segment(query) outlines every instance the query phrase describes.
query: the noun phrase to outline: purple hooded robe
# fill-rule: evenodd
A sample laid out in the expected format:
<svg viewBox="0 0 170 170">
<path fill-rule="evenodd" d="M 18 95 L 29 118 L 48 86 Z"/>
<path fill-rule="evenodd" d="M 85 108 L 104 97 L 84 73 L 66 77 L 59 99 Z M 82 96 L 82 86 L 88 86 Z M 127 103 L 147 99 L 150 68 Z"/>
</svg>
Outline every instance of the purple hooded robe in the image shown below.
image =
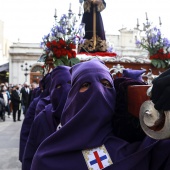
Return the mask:
<svg viewBox="0 0 170 170">
<path fill-rule="evenodd" d="M 41 142 L 54 132 L 55 132 L 60 121 L 61 114 L 69 91 L 71 87 L 70 80 L 71 82 L 71 76 L 69 71 L 71 67 L 65 66 L 57 66 L 53 71 L 51 75 L 52 81 L 51 80 L 50 94 L 51 104 L 47 105 L 44 110 L 40 112 L 33 122 L 27 142 L 23 158 L 22 165 L 22 169 L 25 170 L 30 170 L 31 165 L 33 157 L 37 149 Z"/>
<path fill-rule="evenodd" d="M 28 138 L 32 123 L 34 119 L 35 115 L 35 110 L 37 105 L 40 100 L 41 99 L 46 97 L 49 93 L 49 89 L 45 89 L 45 88 L 49 88 L 49 85 L 47 85 L 51 82 L 50 78 L 51 76 L 52 75 L 48 74 L 41 80 L 41 84 L 45 90 L 44 91 L 40 93 L 40 95 L 33 100 L 28 108 L 28 110 L 27 111 L 21 127 L 20 135 L 19 152 L 19 159 L 22 163 L 22 160 L 26 144 Z"/>
<path fill-rule="evenodd" d="M 62 128 L 58 131 L 54 133 L 42 142 L 34 156 L 32 163 L 31 170 L 35 170 L 39 169 L 44 170 L 89 170 L 93 168 L 95 170 L 103 169 L 110 170 L 158 170 L 163 165 L 169 167 L 168 163 L 164 164 L 166 160 L 169 160 L 170 150 L 167 146 L 170 144 L 169 140 L 161 141 L 157 141 L 148 137 L 147 137 L 141 142 L 135 142 L 131 144 L 119 138 L 115 137 L 113 133 L 112 120 L 115 107 L 115 91 L 112 78 L 106 66 L 98 60 L 94 59 L 94 60 L 83 62 L 72 67 L 71 71 L 72 77 L 72 87 L 69 93 L 62 115 L 61 120 Z M 90 83 L 89 89 L 84 92 L 78 92 L 84 83 Z M 108 88 L 101 83 L 102 78 L 108 80 L 112 86 L 112 88 Z M 103 155 L 98 155 L 99 151 L 103 151 Z M 107 162 L 103 163 L 105 160 L 109 160 Z M 98 151 L 91 152 L 96 149 Z M 155 166 L 156 163 L 159 166 Z M 100 150 L 101 145 L 102 149 Z"/>
<path fill-rule="evenodd" d="M 49 75 L 46 79 L 46 80 L 44 84 L 44 88 L 43 92 L 45 95 L 45 97 L 41 98 L 38 102 L 36 106 L 35 115 L 35 116 L 39 114 L 45 107 L 46 106 L 49 104 L 50 104 L 50 96 L 49 98 L 50 92 L 51 81 L 51 77 L 52 71 L 50 74 L 49 72 Z"/>
</svg>

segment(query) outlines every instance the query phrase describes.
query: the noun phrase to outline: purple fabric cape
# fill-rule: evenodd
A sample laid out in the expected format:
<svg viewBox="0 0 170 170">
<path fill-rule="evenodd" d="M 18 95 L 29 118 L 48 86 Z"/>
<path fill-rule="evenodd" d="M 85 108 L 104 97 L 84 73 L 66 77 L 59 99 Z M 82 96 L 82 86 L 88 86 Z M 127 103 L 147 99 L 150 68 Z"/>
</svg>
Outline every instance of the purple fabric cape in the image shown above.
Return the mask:
<svg viewBox="0 0 170 170">
<path fill-rule="evenodd" d="M 71 71 L 72 75 L 72 86 L 67 99 L 61 119 L 61 123 L 63 126 L 60 130 L 54 133 L 42 142 L 34 156 L 31 168 L 31 170 L 35 170 L 39 169 L 44 170 L 68 170 L 72 169 L 77 170 L 88 170 L 85 160 L 82 153 L 82 150 L 99 147 L 104 144 L 112 160 L 113 164 L 105 169 L 108 170 L 120 170 L 124 169 L 129 170 L 158 170 L 166 159 L 169 159 L 170 147 L 166 149 L 170 141 L 157 141 L 148 137 L 141 142 L 135 142 L 131 144 L 119 138 L 115 137 L 112 133 L 113 130 L 112 123 L 113 114 L 115 106 L 115 91 L 112 78 L 106 67 L 96 59 L 81 63 L 74 66 Z M 151 163 L 157 164 L 155 161 L 158 156 L 157 149 L 165 154 L 163 158 L 159 157 L 160 161 L 159 166 L 155 166 L 156 169 L 149 169 L 153 166 Z M 80 86 L 86 82 L 92 83 L 91 84 L 88 90 L 82 93 L 79 92 Z M 112 84 L 113 88 L 105 88 L 100 82 L 101 79 L 107 79 Z M 165 163 L 168 169 L 169 164 Z"/>
<path fill-rule="evenodd" d="M 48 74 L 41 80 L 41 84 L 45 89 L 45 87 L 48 88 L 42 91 L 44 92 L 41 92 L 39 96 L 34 99 L 31 103 L 30 106 L 29 106 L 24 119 L 22 124 L 20 134 L 19 151 L 19 159 L 22 163 L 22 160 L 26 144 L 29 134 L 31 126 L 35 116 L 35 110 L 38 103 L 41 99 L 46 97 L 49 93 L 49 88 L 48 90 L 50 83 L 51 85 L 51 80 L 50 76 L 52 75 Z"/>
<path fill-rule="evenodd" d="M 22 170 L 30 170 L 31 165 L 33 157 L 37 149 L 41 142 L 51 134 L 56 131 L 56 124 L 53 118 L 52 111 L 51 113 L 52 105 L 50 104 L 46 106 L 44 110 L 39 113 L 34 120 L 31 127 L 30 131 L 25 148 L 25 150 L 23 155 L 22 164 Z"/>
<path fill-rule="evenodd" d="M 41 92 L 41 91 L 40 87 L 38 87 L 34 89 L 31 94 L 31 98 L 30 102 L 32 102 L 34 99 L 35 98 L 39 96 Z"/>
<path fill-rule="evenodd" d="M 35 113 L 35 117 L 43 110 L 46 108 L 44 107 L 51 103 L 50 98 L 50 96 L 48 96 L 39 100 L 36 106 Z"/>
<path fill-rule="evenodd" d="M 35 94 L 35 98 L 39 96 L 41 93 L 41 89 L 42 88 L 38 87 Z"/>
<path fill-rule="evenodd" d="M 27 111 L 21 127 L 20 135 L 19 154 L 19 159 L 22 163 L 22 159 L 23 157 L 24 151 L 26 144 L 27 140 L 30 130 L 32 123 L 34 119 L 35 113 L 35 109 L 40 97 L 38 97 L 34 99 L 31 103 Z"/>
<path fill-rule="evenodd" d="M 47 105 L 43 111 L 42 111 L 36 116 L 34 121 L 33 121 L 29 136 L 27 142 L 23 158 L 22 165 L 22 169 L 25 170 L 29 170 L 31 166 L 32 160 L 35 153 L 41 142 L 51 134 L 56 131 L 56 129 L 60 121 L 61 114 L 67 97 L 69 91 L 71 87 L 71 84 L 67 83 L 71 81 L 71 76 L 69 71 L 71 67 L 63 66 L 57 66 L 52 72 L 51 76 L 52 80 L 50 90 L 50 97 L 52 104 Z"/>
</svg>

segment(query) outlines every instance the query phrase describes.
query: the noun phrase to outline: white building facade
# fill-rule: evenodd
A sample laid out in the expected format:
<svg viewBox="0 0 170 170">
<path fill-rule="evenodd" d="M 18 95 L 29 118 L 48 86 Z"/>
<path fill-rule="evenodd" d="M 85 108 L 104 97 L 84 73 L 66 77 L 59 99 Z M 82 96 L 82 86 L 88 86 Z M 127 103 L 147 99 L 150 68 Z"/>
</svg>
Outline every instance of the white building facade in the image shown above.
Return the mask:
<svg viewBox="0 0 170 170">
<path fill-rule="evenodd" d="M 7 40 L 4 36 L 4 22 L 0 20 L 0 83 L 4 82 L 8 82 L 9 70 L 9 55 L 8 51 L 11 44 L 10 41 Z"/>
<path fill-rule="evenodd" d="M 40 44 L 36 43 L 21 43 L 17 42 L 19 43 L 13 43 L 9 50 L 10 57 L 9 60 L 9 84 L 22 84 L 25 82 L 31 83 L 30 82 L 30 73 L 35 70 L 35 72 L 39 72 L 40 71 L 34 68 L 37 67 L 40 69 L 43 64 L 44 63 L 38 63 L 37 61 L 38 59 L 41 55 L 43 51 L 42 50 L 40 47 Z M 38 76 L 37 79 L 39 78 Z"/>
</svg>

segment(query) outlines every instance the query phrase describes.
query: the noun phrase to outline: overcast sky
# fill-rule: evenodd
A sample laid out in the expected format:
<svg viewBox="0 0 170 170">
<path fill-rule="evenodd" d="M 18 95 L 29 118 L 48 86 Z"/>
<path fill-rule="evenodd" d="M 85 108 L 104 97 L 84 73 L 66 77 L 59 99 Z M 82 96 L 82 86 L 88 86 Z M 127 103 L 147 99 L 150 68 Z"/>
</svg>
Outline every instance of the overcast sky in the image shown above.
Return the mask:
<svg viewBox="0 0 170 170">
<path fill-rule="evenodd" d="M 68 12 L 70 1 L 72 8 L 73 12 L 78 13 L 79 9 L 79 0 L 32 0 L 0 0 L 0 20 L 4 21 L 5 36 L 12 41 L 15 42 L 20 38 L 20 42 L 40 42 L 43 36 L 47 34 L 54 23 L 54 12 L 56 7 L 58 16 L 62 16 L 60 15 Z M 107 7 L 102 13 L 103 20 L 106 34 L 119 34 L 118 30 L 123 27 L 127 27 L 128 29 L 132 29 L 136 26 L 138 17 L 140 26 L 146 21 L 146 11 L 150 21 L 155 25 L 159 26 L 159 17 L 161 17 L 162 25 L 162 33 L 170 39 L 170 18 L 169 5 L 168 0 L 154 1 L 156 0 L 105 0 Z"/>
</svg>

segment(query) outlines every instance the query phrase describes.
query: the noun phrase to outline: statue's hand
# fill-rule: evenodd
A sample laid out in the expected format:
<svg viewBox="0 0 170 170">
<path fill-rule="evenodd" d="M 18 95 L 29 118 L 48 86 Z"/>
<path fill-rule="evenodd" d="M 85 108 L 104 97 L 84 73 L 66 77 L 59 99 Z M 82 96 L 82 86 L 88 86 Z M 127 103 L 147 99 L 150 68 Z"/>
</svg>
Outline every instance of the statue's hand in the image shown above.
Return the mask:
<svg viewBox="0 0 170 170">
<path fill-rule="evenodd" d="M 102 3 L 102 0 L 91 0 L 93 3 L 94 4 L 98 5 Z"/>
<path fill-rule="evenodd" d="M 168 69 L 168 70 L 164 72 L 159 76 L 155 79 L 154 79 L 152 83 L 153 83 L 153 87 L 151 93 L 151 99 L 152 101 L 155 105 L 155 109 L 159 110 L 163 110 L 165 111 L 170 110 L 170 69 Z"/>
</svg>

